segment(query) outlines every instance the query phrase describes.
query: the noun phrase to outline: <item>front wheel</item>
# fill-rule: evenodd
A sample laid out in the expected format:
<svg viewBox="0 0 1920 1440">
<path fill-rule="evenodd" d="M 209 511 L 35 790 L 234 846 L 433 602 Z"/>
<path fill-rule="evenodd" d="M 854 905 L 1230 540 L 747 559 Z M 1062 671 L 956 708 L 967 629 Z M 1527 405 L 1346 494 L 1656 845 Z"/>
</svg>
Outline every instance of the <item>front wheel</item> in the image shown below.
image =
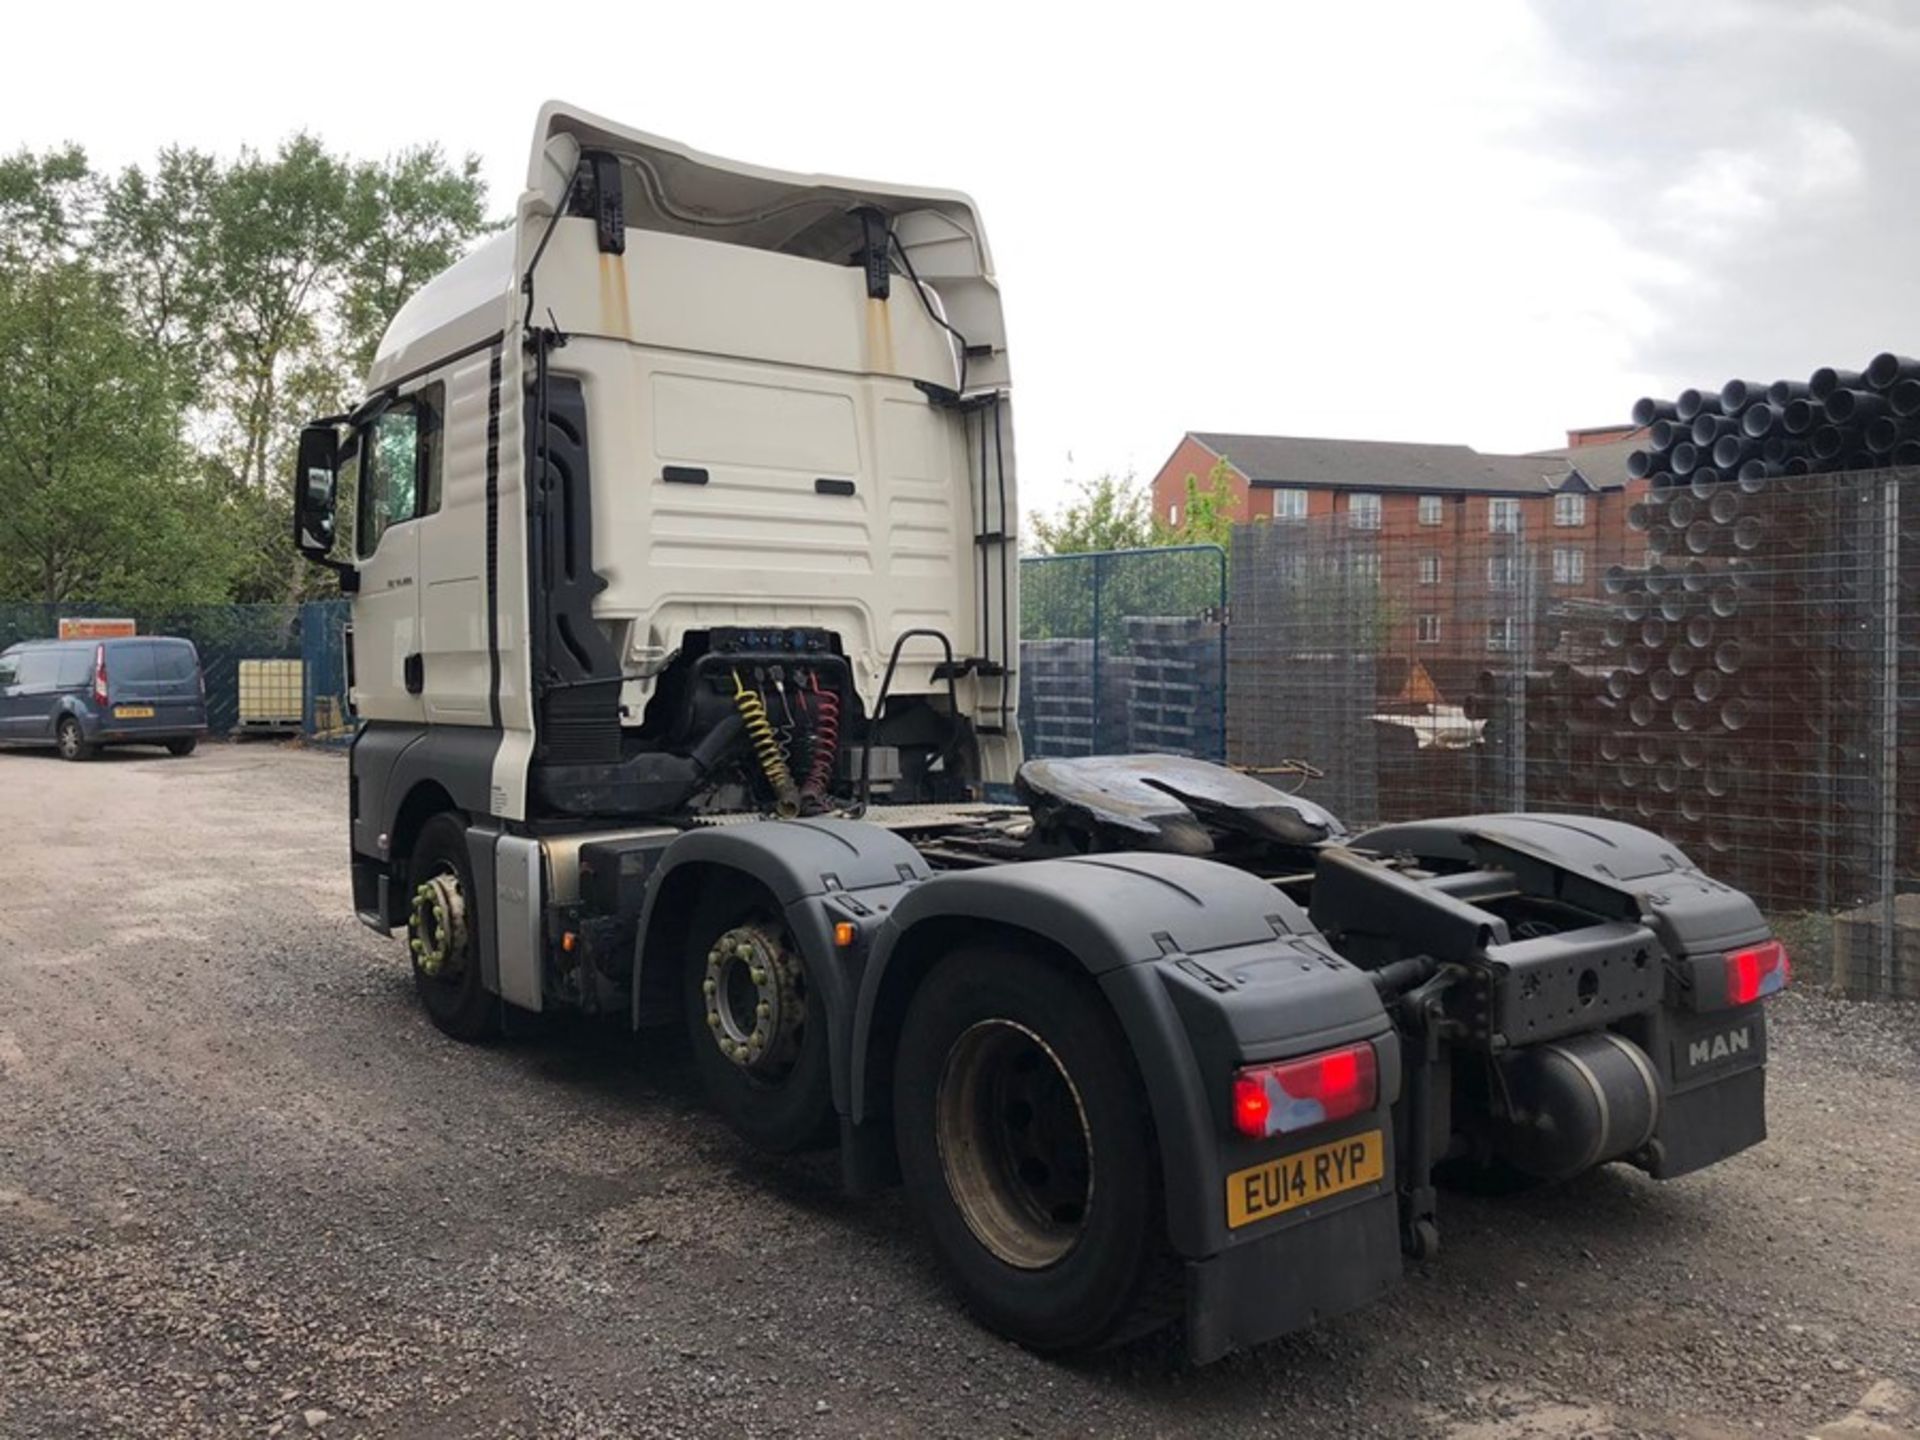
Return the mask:
<svg viewBox="0 0 1920 1440">
<path fill-rule="evenodd" d="M 1165 1238 L 1160 1173 L 1145 1092 L 1119 1027 L 1093 984 L 1035 956 L 971 948 L 943 960 L 915 993 L 904 1021 L 895 1078 L 896 1141 L 908 1193 L 946 1270 L 972 1311 L 992 1327 L 1033 1348 L 1050 1351 L 1092 1347 L 1140 1335 L 1173 1318 L 1179 1275 Z"/>
<path fill-rule="evenodd" d="M 479 960 L 478 934 L 481 917 L 467 849 L 465 824 L 459 816 L 443 813 L 426 822 L 415 842 L 408 866 L 409 912 L 407 935 L 416 990 L 434 1025 L 447 1035 L 463 1041 L 483 1041 L 498 1032 L 499 1004 L 483 985 Z"/>
<path fill-rule="evenodd" d="M 59 720 L 56 732 L 56 745 L 61 758 L 70 761 L 84 761 L 92 758 L 96 748 L 86 740 L 84 733 L 77 719 L 70 715 Z"/>
</svg>

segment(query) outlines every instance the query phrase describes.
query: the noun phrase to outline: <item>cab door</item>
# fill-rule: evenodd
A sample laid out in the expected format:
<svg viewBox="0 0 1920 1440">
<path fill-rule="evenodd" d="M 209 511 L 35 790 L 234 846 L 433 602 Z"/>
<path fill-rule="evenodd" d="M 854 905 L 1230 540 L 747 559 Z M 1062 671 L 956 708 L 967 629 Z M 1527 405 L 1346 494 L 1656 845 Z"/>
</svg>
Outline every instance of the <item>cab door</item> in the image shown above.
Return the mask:
<svg viewBox="0 0 1920 1440">
<path fill-rule="evenodd" d="M 343 470 L 357 474 L 356 539 L 359 579 L 354 611 L 355 682 L 351 702 L 362 719 L 424 723 L 424 664 L 420 640 L 419 519 L 432 504 L 435 418 L 427 395 L 417 392 L 400 397 L 360 432 Z"/>
</svg>

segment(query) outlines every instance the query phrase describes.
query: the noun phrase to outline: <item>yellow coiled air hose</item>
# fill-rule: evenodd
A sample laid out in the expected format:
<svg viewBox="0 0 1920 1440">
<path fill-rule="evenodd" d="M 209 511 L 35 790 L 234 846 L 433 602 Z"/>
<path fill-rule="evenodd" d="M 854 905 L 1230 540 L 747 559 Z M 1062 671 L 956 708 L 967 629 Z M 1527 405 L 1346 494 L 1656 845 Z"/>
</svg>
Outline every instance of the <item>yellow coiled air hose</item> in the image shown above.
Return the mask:
<svg viewBox="0 0 1920 1440">
<path fill-rule="evenodd" d="M 733 701 L 743 721 L 761 769 L 774 792 L 776 812 L 785 818 L 797 815 L 800 809 L 799 794 L 763 701 L 757 692 L 746 686 L 737 670 L 731 672 L 736 688 Z"/>
</svg>

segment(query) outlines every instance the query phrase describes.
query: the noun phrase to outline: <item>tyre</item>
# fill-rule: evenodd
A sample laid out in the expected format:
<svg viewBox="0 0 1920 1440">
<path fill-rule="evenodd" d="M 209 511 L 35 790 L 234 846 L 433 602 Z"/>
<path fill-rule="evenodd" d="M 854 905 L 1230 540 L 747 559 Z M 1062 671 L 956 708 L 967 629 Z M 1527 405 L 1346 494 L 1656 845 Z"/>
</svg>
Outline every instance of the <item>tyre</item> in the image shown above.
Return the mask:
<svg viewBox="0 0 1920 1440">
<path fill-rule="evenodd" d="M 168 753 L 176 757 L 184 757 L 193 754 L 197 746 L 197 737 L 186 737 L 167 741 L 165 747 Z"/>
<path fill-rule="evenodd" d="M 813 993 L 806 961 L 784 925 L 767 908 L 716 899 L 707 901 L 689 932 L 692 939 L 684 970 L 684 1009 L 697 1069 L 709 1101 L 736 1133 L 760 1150 L 781 1155 L 829 1144 L 836 1133 L 825 1017 Z"/>
<path fill-rule="evenodd" d="M 480 970 L 478 941 L 480 913 L 467 850 L 465 821 L 459 815 L 439 814 L 426 823 L 415 841 L 408 865 L 409 914 L 407 936 L 416 990 L 433 1024 L 452 1038 L 470 1042 L 491 1038 L 498 1030 L 499 1002 L 485 989 Z"/>
<path fill-rule="evenodd" d="M 983 948 L 958 951 L 938 965 L 913 995 L 901 1034 L 895 1078 L 896 1141 L 906 1188 L 945 1270 L 971 1310 L 989 1326 L 1037 1350 L 1085 1349 L 1132 1338 L 1175 1317 L 1180 1274 L 1166 1240 L 1160 1170 L 1146 1094 L 1117 1023 L 1093 983 L 1032 955 Z"/>
<path fill-rule="evenodd" d="M 70 761 L 84 761 L 92 758 L 97 748 L 85 739 L 84 733 L 77 719 L 70 715 L 61 718 L 56 728 L 56 745 L 61 758 Z"/>
</svg>

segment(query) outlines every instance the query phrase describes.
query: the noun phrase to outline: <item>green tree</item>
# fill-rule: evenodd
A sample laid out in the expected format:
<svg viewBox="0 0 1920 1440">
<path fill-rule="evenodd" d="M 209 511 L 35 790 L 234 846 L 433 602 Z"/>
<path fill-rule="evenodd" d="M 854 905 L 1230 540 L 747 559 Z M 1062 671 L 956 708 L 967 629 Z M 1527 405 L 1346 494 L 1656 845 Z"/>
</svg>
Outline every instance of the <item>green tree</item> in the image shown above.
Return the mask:
<svg viewBox="0 0 1920 1440">
<path fill-rule="evenodd" d="M 1212 466 L 1204 484 L 1190 472 L 1185 478 L 1184 498 L 1177 526 L 1155 521 L 1154 542 L 1162 545 L 1211 544 L 1230 552 L 1232 531 L 1239 502 L 1232 485 L 1232 465 L 1226 457 L 1220 457 Z"/>
<path fill-rule="evenodd" d="M 289 453 L 300 420 L 349 405 L 383 328 L 407 295 L 487 228 L 476 159 L 451 164 L 434 148 L 404 150 L 384 161 L 351 161 L 302 134 L 267 156 L 247 149 L 231 162 L 177 147 L 109 179 L 96 175 L 78 146 L 0 160 L 0 463 L 0 597 L 211 599 L 295 599 L 322 586 L 319 572 L 297 562 L 285 542 L 291 505 Z"/>
<path fill-rule="evenodd" d="M 351 179 L 350 233 L 341 308 L 347 362 L 356 376 L 366 371 L 384 326 L 413 292 L 460 256 L 472 239 L 488 228 L 478 156 L 467 155 L 456 169 L 435 146 L 404 150 L 382 162 L 360 164 Z"/>
<path fill-rule="evenodd" d="M 108 278 L 81 259 L 61 259 L 33 265 L 0 267 L 0 595 L 49 601 L 89 599 L 144 605 L 225 598 L 241 559 L 222 514 L 219 493 L 187 476 L 178 400 L 138 332 L 115 302 Z"/>
<path fill-rule="evenodd" d="M 1028 516 L 1028 530 L 1034 554 L 1055 555 L 1140 548 L 1153 543 L 1154 530 L 1150 514 L 1150 498 L 1132 473 L 1122 476 L 1104 474 L 1094 480 L 1074 482 L 1075 496 L 1051 517 L 1033 511 Z"/>
<path fill-rule="evenodd" d="M 0 161 L 0 264 L 10 268 L 70 257 L 83 242 L 97 202 L 98 184 L 81 147 L 69 145 L 40 156 L 22 150 Z"/>
<path fill-rule="evenodd" d="M 131 166 L 106 186 L 94 244 L 115 279 L 122 303 L 187 404 L 199 404 L 206 394 L 209 330 L 221 293 L 217 284 L 214 203 L 223 175 L 213 156 L 171 146 L 161 151 L 151 173 Z"/>
</svg>

